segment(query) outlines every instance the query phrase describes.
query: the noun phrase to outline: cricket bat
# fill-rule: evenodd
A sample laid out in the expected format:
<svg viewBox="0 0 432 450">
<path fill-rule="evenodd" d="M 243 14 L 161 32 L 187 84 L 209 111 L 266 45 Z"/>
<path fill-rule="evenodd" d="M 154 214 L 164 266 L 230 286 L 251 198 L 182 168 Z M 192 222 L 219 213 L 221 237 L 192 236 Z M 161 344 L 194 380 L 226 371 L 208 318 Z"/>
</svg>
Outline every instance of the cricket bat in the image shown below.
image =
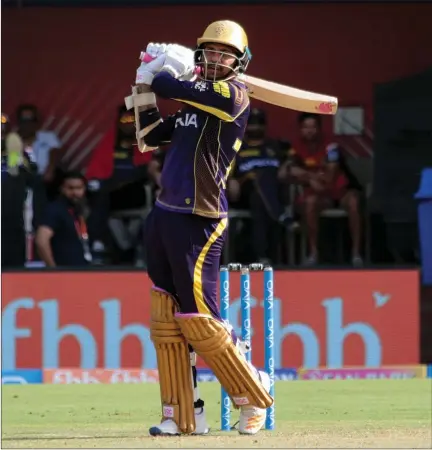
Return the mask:
<svg viewBox="0 0 432 450">
<path fill-rule="evenodd" d="M 297 111 L 311 113 L 332 115 L 336 114 L 338 105 L 338 98 L 309 91 L 299 89 L 247 75 L 241 75 L 237 78 L 241 81 L 244 82 L 248 89 L 249 96 L 255 99 L 281 107 Z"/>
<path fill-rule="evenodd" d="M 243 74 L 238 76 L 238 79 L 245 84 L 248 90 L 248 95 L 253 98 L 261 101 L 281 107 L 301 112 L 306 112 L 318 114 L 334 115 L 337 111 L 338 103 L 338 98 L 300 89 L 265 80 L 248 75 Z M 142 138 L 151 130 L 140 130 L 141 136 L 137 136 L 138 148 L 141 153 L 153 150 L 153 148 L 147 146 Z M 132 109 L 134 102 L 134 95 L 125 98 L 127 109 Z M 140 58 L 142 62 L 149 62 L 154 58 L 142 51 Z M 139 115 L 138 110 L 135 106 L 135 112 L 136 126 L 140 131 Z M 148 95 L 150 88 L 141 87 L 141 95 Z"/>
<path fill-rule="evenodd" d="M 300 89 L 265 80 L 248 75 L 243 74 L 238 76 L 238 79 L 247 85 L 249 96 L 260 101 L 296 111 L 330 115 L 336 114 L 338 106 L 338 98 Z M 154 59 L 143 51 L 140 56 L 141 61 L 148 62 Z"/>
</svg>

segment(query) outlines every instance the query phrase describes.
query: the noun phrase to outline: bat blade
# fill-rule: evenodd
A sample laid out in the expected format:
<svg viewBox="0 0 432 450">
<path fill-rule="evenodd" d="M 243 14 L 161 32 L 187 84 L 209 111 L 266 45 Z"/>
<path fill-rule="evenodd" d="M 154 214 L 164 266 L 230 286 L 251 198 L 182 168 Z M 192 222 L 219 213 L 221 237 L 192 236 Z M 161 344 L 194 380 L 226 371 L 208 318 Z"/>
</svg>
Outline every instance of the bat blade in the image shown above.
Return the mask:
<svg viewBox="0 0 432 450">
<path fill-rule="evenodd" d="M 242 75 L 239 79 L 245 83 L 248 88 L 250 97 L 270 104 L 297 111 L 332 115 L 336 114 L 339 100 L 335 97 L 299 89 L 247 75 Z"/>
</svg>

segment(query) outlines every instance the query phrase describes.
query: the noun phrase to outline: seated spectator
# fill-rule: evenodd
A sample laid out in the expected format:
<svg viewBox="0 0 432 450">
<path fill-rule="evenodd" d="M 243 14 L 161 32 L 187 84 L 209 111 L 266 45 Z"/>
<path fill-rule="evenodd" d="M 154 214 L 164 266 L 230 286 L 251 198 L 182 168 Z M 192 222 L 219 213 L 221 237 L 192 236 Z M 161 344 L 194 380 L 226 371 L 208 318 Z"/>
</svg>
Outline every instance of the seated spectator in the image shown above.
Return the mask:
<svg viewBox="0 0 432 450">
<path fill-rule="evenodd" d="M 300 137 L 294 144 L 290 151 L 290 158 L 281 166 L 280 176 L 285 179 L 289 177 L 293 179 L 303 187 L 303 193 L 299 199 L 305 219 L 310 252 L 306 262 L 307 265 L 315 265 L 318 261 L 318 248 L 317 243 L 319 227 L 319 215 L 323 209 L 340 207 L 345 209 L 348 213 L 352 242 L 352 263 L 356 266 L 362 266 L 362 259 L 360 255 L 361 225 L 359 210 L 359 193 L 362 187 L 349 169 L 345 162 L 342 150 L 338 145 L 325 137 L 322 131 L 321 122 L 321 116 L 307 113 L 299 115 Z"/>
<path fill-rule="evenodd" d="M 288 223 L 280 197 L 279 187 L 277 175 L 282 155 L 278 143 L 266 136 L 266 116 L 264 111 L 255 108 L 251 110 L 242 147 L 239 151 L 227 185 L 228 195 L 231 207 L 237 209 L 247 209 L 251 211 L 252 219 L 252 236 L 253 260 L 267 263 L 276 258 L 279 243 L 280 231 L 280 224 Z"/>
<path fill-rule="evenodd" d="M 120 106 L 118 110 L 118 117 L 113 125 L 93 152 L 89 165 L 86 172 L 86 177 L 89 181 L 89 195 L 91 211 L 89 219 L 89 233 L 92 244 L 92 253 L 96 263 L 102 263 L 106 257 L 107 247 L 111 237 L 108 227 L 110 212 L 128 209 L 138 209 L 143 207 L 147 202 L 144 184 L 148 181 L 147 164 L 151 157 L 151 152 L 140 153 L 136 146 L 134 113 L 126 110 L 125 106 Z M 116 239 L 116 244 L 119 254 L 115 255 L 115 259 L 121 262 L 133 263 L 136 247 L 134 239 Z M 116 221 L 115 227 L 122 227 L 121 233 L 124 237 L 129 234 L 128 230 L 129 226 L 121 221 Z M 133 227 L 136 231 L 139 227 Z"/>
<path fill-rule="evenodd" d="M 61 173 L 59 167 L 61 156 L 61 143 L 55 132 L 41 129 L 40 113 L 35 105 L 29 104 L 22 104 L 18 106 L 16 113 L 17 117 L 18 132 L 24 144 L 24 149 L 37 166 L 37 171 L 43 181 L 47 194 L 50 199 L 54 199 L 57 194 Z"/>
<path fill-rule="evenodd" d="M 87 266 L 91 260 L 91 256 L 88 241 L 87 226 L 83 211 L 86 189 L 86 184 L 83 175 L 78 172 L 70 172 L 65 174 L 60 188 L 61 194 L 58 199 L 48 204 L 36 235 L 36 245 L 40 257 L 47 267 L 54 267 L 69 266 L 78 267 Z"/>
</svg>

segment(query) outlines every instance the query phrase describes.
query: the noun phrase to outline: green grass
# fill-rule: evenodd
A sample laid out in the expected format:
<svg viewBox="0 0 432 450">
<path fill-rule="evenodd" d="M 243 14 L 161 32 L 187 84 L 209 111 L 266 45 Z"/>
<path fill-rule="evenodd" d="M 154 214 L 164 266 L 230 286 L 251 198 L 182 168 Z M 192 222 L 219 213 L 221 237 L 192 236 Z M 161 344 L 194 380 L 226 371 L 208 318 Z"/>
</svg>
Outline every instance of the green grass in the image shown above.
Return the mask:
<svg viewBox="0 0 432 450">
<path fill-rule="evenodd" d="M 276 430 L 272 432 L 264 431 L 253 437 L 239 436 L 236 432 L 220 433 L 220 387 L 215 383 L 201 383 L 202 396 L 206 402 L 206 410 L 212 430 L 211 436 L 196 437 L 151 438 L 147 436 L 148 427 L 159 422 L 159 388 L 157 384 L 85 385 L 52 385 L 2 386 L 2 448 L 166 448 L 170 447 L 203 448 L 275 447 L 282 448 L 386 448 L 432 448 L 431 403 L 432 399 L 431 380 L 379 380 L 307 381 L 279 382 L 276 387 Z M 235 410 L 232 415 L 233 419 L 238 416 Z"/>
</svg>

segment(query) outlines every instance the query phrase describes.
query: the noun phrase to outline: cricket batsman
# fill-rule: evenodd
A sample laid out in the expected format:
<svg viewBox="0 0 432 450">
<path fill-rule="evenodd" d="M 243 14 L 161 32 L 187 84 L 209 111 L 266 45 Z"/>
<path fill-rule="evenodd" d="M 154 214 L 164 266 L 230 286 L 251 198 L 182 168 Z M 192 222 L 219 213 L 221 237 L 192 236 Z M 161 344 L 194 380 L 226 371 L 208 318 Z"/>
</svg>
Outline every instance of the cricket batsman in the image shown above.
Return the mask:
<svg viewBox="0 0 432 450">
<path fill-rule="evenodd" d="M 211 23 L 198 40 L 196 51 L 174 44 L 149 44 L 145 52 L 154 59 L 143 61 L 137 72 L 136 84 L 125 104 L 135 108 L 138 146 L 144 151 L 170 143 L 161 175 L 161 192 L 146 222 L 145 236 L 149 275 L 154 285 L 151 291 L 151 337 L 156 349 L 162 408 L 162 422 L 150 428 L 150 435 L 169 436 L 183 434 L 206 434 L 210 431 L 205 417 L 204 404 L 198 393 L 196 374 L 196 353 L 200 356 L 212 370 L 240 412 L 239 429 L 240 434 L 256 434 L 265 423 L 266 410 L 274 401 L 269 394 L 270 382 L 268 374 L 254 368 L 244 357 L 248 346 L 237 339 L 230 325 L 221 320 L 217 296 L 219 266 L 228 223 L 227 214 L 228 205 L 225 190 L 231 167 L 242 142 L 249 113 L 249 101 L 245 86 L 236 77 L 246 71 L 251 58 L 246 34 L 240 24 L 225 20 Z M 182 107 L 176 114 L 163 119 L 156 106 L 155 96 L 179 102 Z"/>
</svg>

